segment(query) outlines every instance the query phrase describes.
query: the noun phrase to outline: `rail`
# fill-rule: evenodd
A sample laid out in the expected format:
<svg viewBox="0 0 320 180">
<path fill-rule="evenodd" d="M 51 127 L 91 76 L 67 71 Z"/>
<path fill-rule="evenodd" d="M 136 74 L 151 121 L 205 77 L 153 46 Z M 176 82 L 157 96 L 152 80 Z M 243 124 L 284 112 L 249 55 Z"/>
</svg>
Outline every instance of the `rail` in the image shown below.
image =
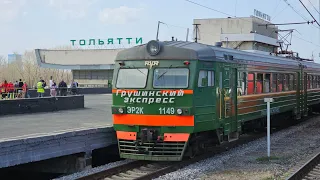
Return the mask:
<svg viewBox="0 0 320 180">
<path fill-rule="evenodd" d="M 316 179 L 320 177 L 320 152 L 312 158 L 299 169 L 286 180 L 293 180 L 310 179 Z"/>
<path fill-rule="evenodd" d="M 231 149 L 250 142 L 265 136 L 264 132 L 260 133 L 254 133 L 250 135 L 241 138 L 237 141 L 233 141 L 229 143 L 216 147 L 209 149 L 206 153 L 191 159 L 186 159 L 182 161 L 178 162 L 164 162 L 142 161 L 136 161 L 99 172 L 94 174 L 79 178 L 78 180 L 103 180 L 101 179 L 108 180 L 122 180 L 120 179 L 127 180 L 144 180 L 156 178 L 158 177 L 182 168 L 186 166 L 197 162 L 211 157 L 218 154 L 222 153 Z"/>
<path fill-rule="evenodd" d="M 144 180 L 156 178 L 169 173 L 177 170 L 197 162 L 214 156 L 230 150 L 237 147 L 248 143 L 258 139 L 266 136 L 265 132 L 261 132 L 255 133 L 251 132 L 241 137 L 236 141 L 232 141 L 228 143 L 224 143 L 219 146 L 216 146 L 209 149 L 203 154 L 195 157 L 191 159 L 185 159 L 179 162 L 167 162 L 168 164 L 164 162 L 140 161 L 136 161 L 109 169 L 93 174 L 79 178 L 79 180 L 87 180 L 91 179 L 96 180 L 130 180 Z M 306 117 L 304 121 L 286 125 L 282 127 L 278 127 L 272 131 L 276 132 L 298 124 L 303 123 L 312 118 L 319 115 L 311 115 Z M 320 159 L 319 153 L 316 159 Z M 316 167 L 320 168 L 319 165 Z"/>
</svg>

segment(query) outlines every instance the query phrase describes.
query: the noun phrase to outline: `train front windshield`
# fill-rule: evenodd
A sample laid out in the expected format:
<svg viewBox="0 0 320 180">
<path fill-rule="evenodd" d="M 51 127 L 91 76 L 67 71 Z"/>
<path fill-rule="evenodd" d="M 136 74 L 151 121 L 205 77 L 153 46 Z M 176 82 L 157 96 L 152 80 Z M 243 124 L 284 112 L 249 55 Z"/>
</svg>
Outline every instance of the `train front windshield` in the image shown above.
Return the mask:
<svg viewBox="0 0 320 180">
<path fill-rule="evenodd" d="M 117 89 L 118 88 L 145 88 L 146 86 L 147 79 L 148 73 L 148 69 L 146 68 L 138 68 L 134 69 L 119 69 L 118 76 L 116 84 Z"/>
<path fill-rule="evenodd" d="M 174 68 L 170 69 L 164 68 L 156 68 L 154 71 L 153 84 L 153 88 L 174 88 L 172 89 L 179 88 L 187 88 L 188 86 L 189 73 L 189 69 L 187 68 Z"/>
<path fill-rule="evenodd" d="M 152 87 L 156 89 L 177 89 L 188 88 L 189 82 L 189 69 L 187 68 L 155 68 L 153 71 L 152 83 Z M 134 88 L 141 89 L 146 88 L 148 76 L 152 76 L 147 68 L 131 68 L 129 69 L 121 69 L 119 70 L 116 85 L 117 88 Z"/>
</svg>

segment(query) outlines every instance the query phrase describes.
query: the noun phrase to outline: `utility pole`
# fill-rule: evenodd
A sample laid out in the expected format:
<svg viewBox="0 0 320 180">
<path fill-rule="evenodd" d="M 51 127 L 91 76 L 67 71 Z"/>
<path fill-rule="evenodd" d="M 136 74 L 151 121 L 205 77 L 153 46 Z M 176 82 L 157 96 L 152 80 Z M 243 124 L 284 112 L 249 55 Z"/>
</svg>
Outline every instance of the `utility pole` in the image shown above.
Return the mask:
<svg viewBox="0 0 320 180">
<path fill-rule="evenodd" d="M 162 23 L 164 22 L 158 21 L 158 25 L 157 30 L 156 40 L 159 41 L 158 37 L 159 33 L 159 31 L 160 23 L 164 24 Z"/>
<path fill-rule="evenodd" d="M 189 30 L 189 28 L 187 28 L 187 29 L 186 42 L 188 42 Z M 320 0 L 319 0 L 319 1 L 320 1 Z"/>
<path fill-rule="evenodd" d="M 195 26 L 195 30 L 196 34 L 195 41 L 197 44 L 198 36 L 198 29 L 199 31 L 198 26 L 202 24 L 192 24 Z"/>
</svg>

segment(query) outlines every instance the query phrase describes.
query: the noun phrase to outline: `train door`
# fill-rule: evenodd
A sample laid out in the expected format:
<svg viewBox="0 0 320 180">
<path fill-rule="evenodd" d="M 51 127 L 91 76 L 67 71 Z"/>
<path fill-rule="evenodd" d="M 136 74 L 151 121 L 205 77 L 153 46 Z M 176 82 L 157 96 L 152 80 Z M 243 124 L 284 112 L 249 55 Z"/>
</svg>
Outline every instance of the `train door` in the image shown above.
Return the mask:
<svg viewBox="0 0 320 180">
<path fill-rule="evenodd" d="M 237 69 L 228 64 L 229 65 L 225 64 L 222 69 L 221 67 L 220 69 L 219 78 L 219 84 L 221 88 L 221 94 L 220 92 L 221 100 L 222 98 L 220 107 L 222 110 L 222 112 L 220 112 L 222 116 L 222 120 L 224 121 L 224 134 L 227 135 L 228 141 L 230 141 L 238 139 L 238 135 L 237 110 Z"/>
</svg>

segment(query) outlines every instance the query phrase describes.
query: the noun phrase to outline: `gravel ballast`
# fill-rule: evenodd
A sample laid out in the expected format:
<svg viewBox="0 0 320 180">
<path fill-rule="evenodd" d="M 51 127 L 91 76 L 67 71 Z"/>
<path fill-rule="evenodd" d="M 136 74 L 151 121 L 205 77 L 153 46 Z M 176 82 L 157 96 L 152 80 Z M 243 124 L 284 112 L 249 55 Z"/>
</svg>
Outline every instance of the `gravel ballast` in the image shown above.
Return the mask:
<svg viewBox="0 0 320 180">
<path fill-rule="evenodd" d="M 267 161 L 267 142 L 265 137 L 238 147 L 224 153 L 188 166 L 179 170 L 157 178 L 157 180 L 182 179 L 208 179 L 231 180 L 238 179 L 253 180 L 284 179 L 290 175 L 295 168 L 310 159 L 314 153 L 319 152 L 320 146 L 320 117 L 318 116 L 300 124 L 271 134 L 271 160 Z"/>
<path fill-rule="evenodd" d="M 56 180 L 74 180 L 74 179 L 82 177 L 99 172 L 115 167 L 121 165 L 131 162 L 133 161 L 131 160 L 121 160 L 123 161 L 118 161 L 106 164 L 106 165 L 101 166 L 85 170 L 80 172 L 65 176 L 55 179 Z"/>
</svg>

